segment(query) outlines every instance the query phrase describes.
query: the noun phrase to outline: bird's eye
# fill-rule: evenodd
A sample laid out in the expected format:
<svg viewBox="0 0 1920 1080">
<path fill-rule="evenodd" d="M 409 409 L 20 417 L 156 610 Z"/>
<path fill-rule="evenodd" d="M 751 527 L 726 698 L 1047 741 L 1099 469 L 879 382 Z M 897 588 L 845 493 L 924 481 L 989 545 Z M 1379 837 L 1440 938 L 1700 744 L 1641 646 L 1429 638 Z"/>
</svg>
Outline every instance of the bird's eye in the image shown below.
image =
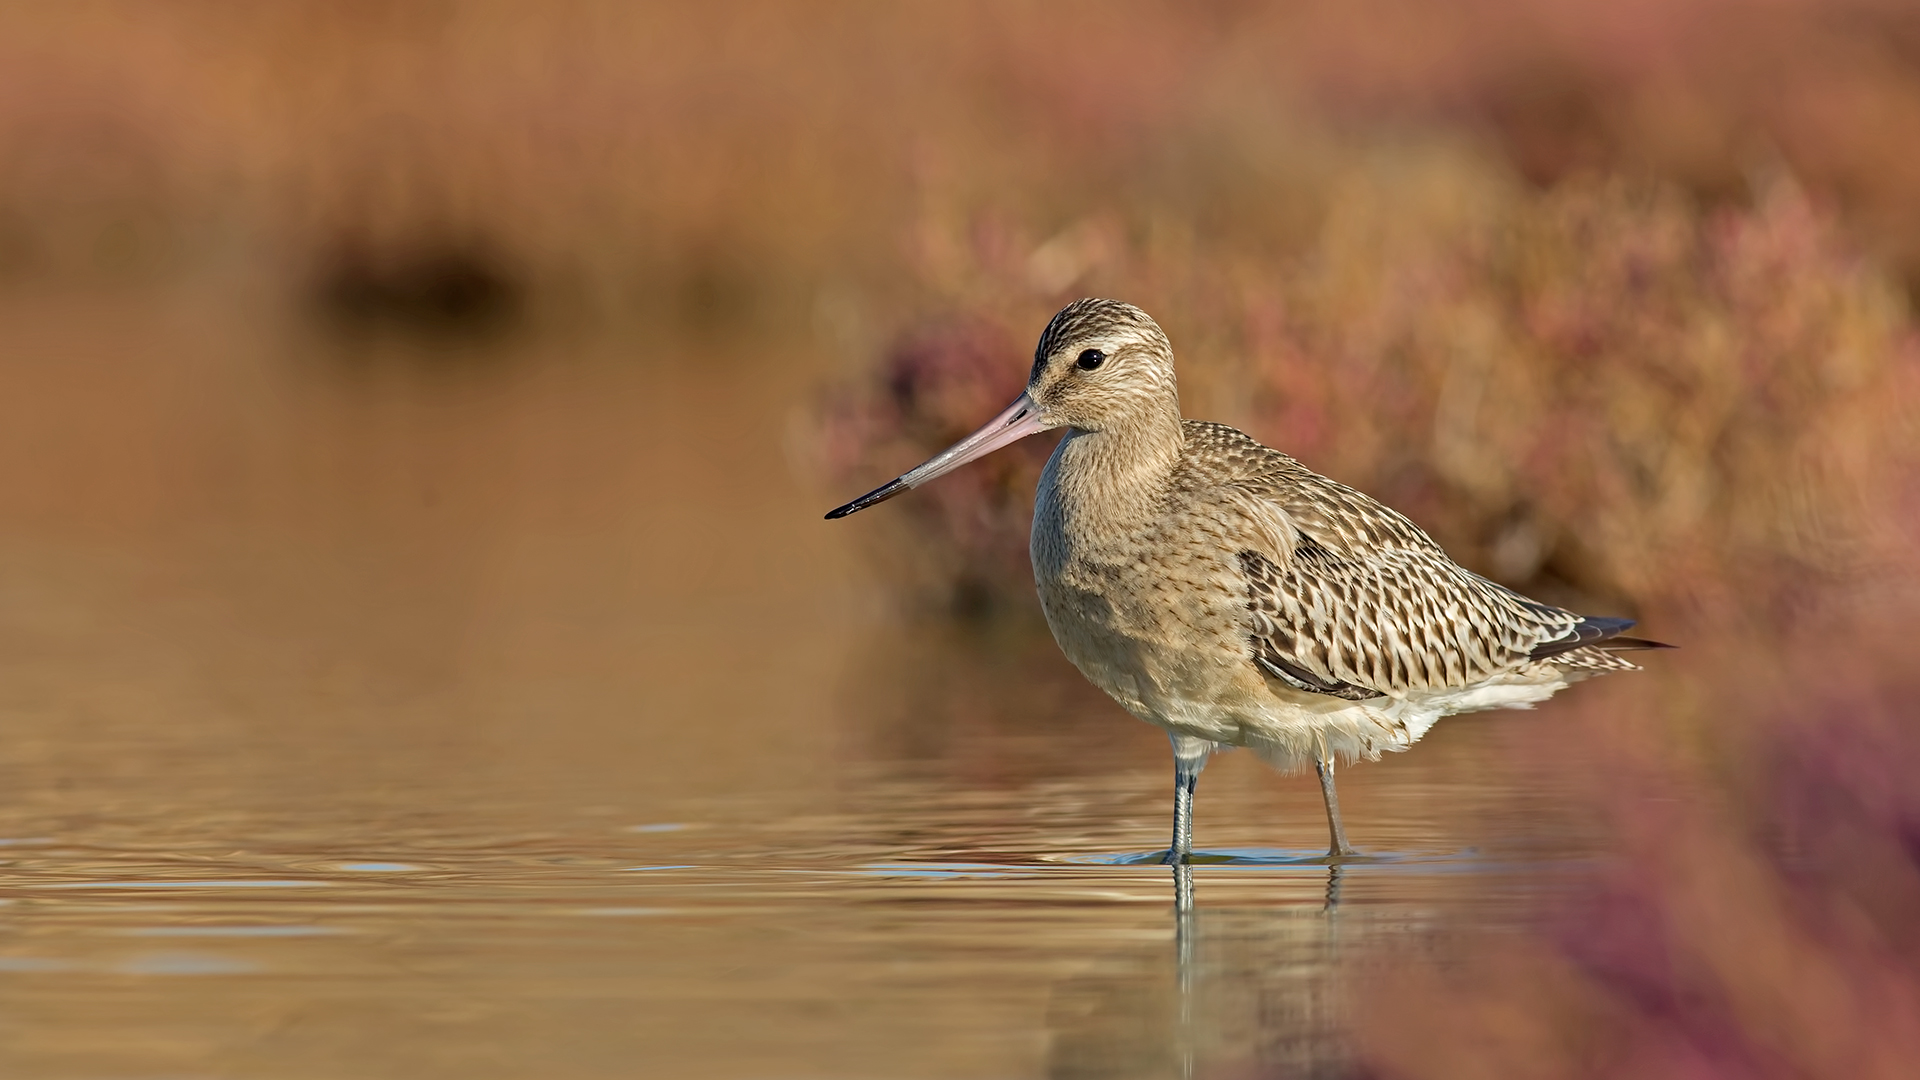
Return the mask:
<svg viewBox="0 0 1920 1080">
<path fill-rule="evenodd" d="M 1088 349 L 1079 354 L 1076 364 L 1080 369 L 1090 371 L 1099 368 L 1106 359 L 1106 355 L 1098 349 Z"/>
</svg>

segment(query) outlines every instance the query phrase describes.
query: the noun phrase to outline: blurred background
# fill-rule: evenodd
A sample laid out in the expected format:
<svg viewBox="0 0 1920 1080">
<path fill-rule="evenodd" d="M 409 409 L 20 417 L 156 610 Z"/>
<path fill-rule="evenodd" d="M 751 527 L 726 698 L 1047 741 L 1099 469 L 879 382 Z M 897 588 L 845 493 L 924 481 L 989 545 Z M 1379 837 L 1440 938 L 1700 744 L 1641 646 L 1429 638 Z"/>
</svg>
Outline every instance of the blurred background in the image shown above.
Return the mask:
<svg viewBox="0 0 1920 1080">
<path fill-rule="evenodd" d="M 17 1076 L 1007 1075 L 1897 1077 L 1920 1051 L 1920 751 L 1912 638 L 1920 513 L 1920 6 L 1905 0 L 1536 0 L 1018 3 L 182 2 L 0 5 L 0 1001 L 1 1058 Z M 1350 878 L 1347 908 L 1381 913 L 1339 958 L 1247 960 L 1298 940 L 1324 883 L 1219 880 L 1237 915 L 1214 970 L 1221 1001 L 1264 1001 L 1196 1064 L 1148 1034 L 1168 932 L 1160 879 L 1045 866 L 1163 845 L 1164 739 L 1099 698 L 1056 654 L 1034 605 L 1024 540 L 1041 439 L 843 525 L 818 516 L 962 436 L 1017 393 L 1045 318 L 1082 294 L 1138 303 L 1172 335 L 1187 415 L 1227 422 L 1410 514 L 1468 567 L 1551 602 L 1622 615 L 1682 649 L 1532 713 L 1450 721 L 1408 756 L 1350 773 L 1349 822 L 1362 849 L 1480 853 L 1446 873 Z M 1308 786 L 1229 757 L 1201 785 L 1201 846 L 1318 844 Z M 977 892 L 912 891 L 989 866 Z"/>
</svg>

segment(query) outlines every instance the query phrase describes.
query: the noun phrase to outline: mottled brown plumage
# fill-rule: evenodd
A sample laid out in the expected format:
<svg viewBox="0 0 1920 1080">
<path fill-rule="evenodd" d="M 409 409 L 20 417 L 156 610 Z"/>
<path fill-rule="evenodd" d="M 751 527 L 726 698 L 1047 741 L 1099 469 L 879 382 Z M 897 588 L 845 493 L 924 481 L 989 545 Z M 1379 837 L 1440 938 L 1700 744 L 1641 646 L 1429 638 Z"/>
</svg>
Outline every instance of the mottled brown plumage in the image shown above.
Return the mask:
<svg viewBox="0 0 1920 1080">
<path fill-rule="evenodd" d="M 1485 708 L 1530 706 L 1584 675 L 1633 668 L 1615 651 L 1656 645 L 1618 636 L 1629 620 L 1584 617 L 1522 596 L 1457 566 L 1426 533 L 1403 516 L 1224 425 L 1181 420 L 1170 343 L 1146 313 L 1113 300 L 1081 300 L 1060 311 L 1041 335 L 1026 393 L 981 432 L 898 480 L 829 515 L 836 518 L 883 500 L 1029 433 L 1059 427 L 1070 429 L 1042 472 L 1030 549 L 1040 599 L 1054 636 L 1070 661 L 1128 711 L 1167 730 L 1174 740 L 1177 774 L 1174 861 L 1187 857 L 1193 780 L 1210 752 L 1223 746 L 1246 746 L 1282 769 L 1314 764 L 1321 775 L 1335 854 L 1348 854 L 1333 789 L 1333 762 L 1409 748 L 1440 716 Z"/>
</svg>

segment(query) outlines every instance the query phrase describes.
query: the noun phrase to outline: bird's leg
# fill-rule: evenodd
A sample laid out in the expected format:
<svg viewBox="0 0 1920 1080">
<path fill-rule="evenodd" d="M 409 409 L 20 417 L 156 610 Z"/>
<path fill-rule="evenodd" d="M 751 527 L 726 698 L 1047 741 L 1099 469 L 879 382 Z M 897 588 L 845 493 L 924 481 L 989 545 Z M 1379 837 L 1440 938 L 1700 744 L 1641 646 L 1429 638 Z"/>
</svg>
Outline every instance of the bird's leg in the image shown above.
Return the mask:
<svg viewBox="0 0 1920 1080">
<path fill-rule="evenodd" d="M 1187 862 L 1191 853 L 1193 800 L 1199 769 L 1191 766 L 1186 762 L 1176 757 L 1174 812 L 1174 821 L 1171 845 L 1164 861 L 1169 864 L 1179 865 Z"/>
<path fill-rule="evenodd" d="M 1171 736 L 1175 759 L 1174 827 L 1171 847 L 1163 862 L 1175 865 L 1186 863 L 1191 855 L 1193 800 L 1197 779 L 1214 745 L 1206 740 L 1176 734 Z"/>
<path fill-rule="evenodd" d="M 1316 758 L 1316 769 L 1320 780 L 1330 831 L 1329 857 L 1342 857 L 1355 855 L 1354 849 L 1348 844 L 1340 816 L 1335 785 L 1334 764 L 1330 755 L 1323 754 Z"/>
</svg>

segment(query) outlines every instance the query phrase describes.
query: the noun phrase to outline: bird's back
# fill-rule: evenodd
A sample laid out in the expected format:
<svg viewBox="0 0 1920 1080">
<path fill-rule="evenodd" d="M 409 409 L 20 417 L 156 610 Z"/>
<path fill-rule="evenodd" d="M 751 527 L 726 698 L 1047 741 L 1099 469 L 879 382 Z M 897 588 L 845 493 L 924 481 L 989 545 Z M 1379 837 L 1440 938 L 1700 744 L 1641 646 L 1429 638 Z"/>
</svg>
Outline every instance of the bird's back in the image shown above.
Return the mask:
<svg viewBox="0 0 1920 1080">
<path fill-rule="evenodd" d="M 1293 689 L 1359 701 L 1461 690 L 1501 677 L 1559 677 L 1565 672 L 1631 669 L 1608 645 L 1631 621 L 1587 618 L 1522 596 L 1460 567 L 1414 522 L 1364 494 L 1313 472 L 1294 459 L 1224 425 L 1186 420 L 1186 445 L 1170 496 L 1174 517 L 1199 518 L 1202 506 L 1229 507 L 1252 526 L 1227 539 L 1245 585 L 1248 660 Z"/>
</svg>

